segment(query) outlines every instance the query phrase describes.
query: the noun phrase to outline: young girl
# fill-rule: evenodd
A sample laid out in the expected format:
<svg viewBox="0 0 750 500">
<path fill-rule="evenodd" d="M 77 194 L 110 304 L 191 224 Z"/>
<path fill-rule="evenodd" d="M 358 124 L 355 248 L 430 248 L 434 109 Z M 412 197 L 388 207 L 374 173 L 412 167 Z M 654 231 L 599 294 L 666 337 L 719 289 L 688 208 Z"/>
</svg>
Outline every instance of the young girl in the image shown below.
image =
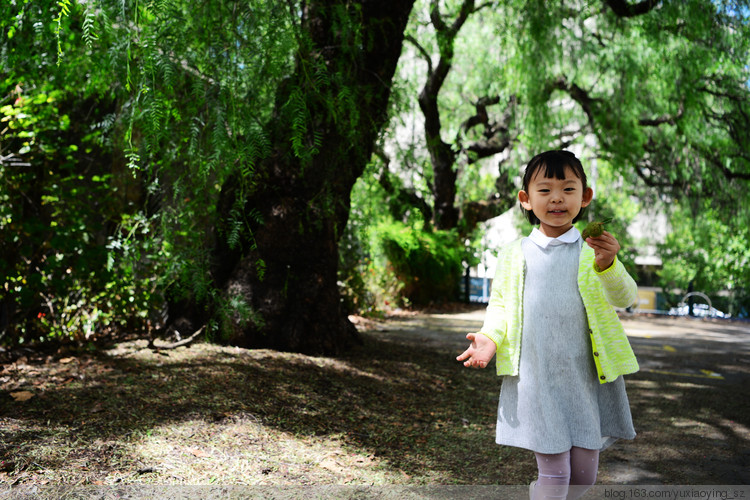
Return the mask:
<svg viewBox="0 0 750 500">
<path fill-rule="evenodd" d="M 568 151 L 549 151 L 535 156 L 528 164 L 518 197 L 523 211 L 531 223 L 540 225 L 529 236 L 501 248 L 484 324 L 480 332 L 467 334 L 471 346 L 457 358 L 467 367 L 484 368 L 496 355 L 497 373 L 503 377 L 498 409 L 496 443 L 533 450 L 539 471 L 529 490 L 532 500 L 551 498 L 579 498 L 596 480 L 600 451 L 619 438 L 632 439 L 635 435 L 622 375 L 637 372 L 638 365 L 618 317 L 612 306 L 627 307 L 635 302 L 637 291 L 636 284 L 616 257 L 620 244 L 609 232 L 583 240 L 574 225 L 594 197 L 580 161 Z"/>
</svg>

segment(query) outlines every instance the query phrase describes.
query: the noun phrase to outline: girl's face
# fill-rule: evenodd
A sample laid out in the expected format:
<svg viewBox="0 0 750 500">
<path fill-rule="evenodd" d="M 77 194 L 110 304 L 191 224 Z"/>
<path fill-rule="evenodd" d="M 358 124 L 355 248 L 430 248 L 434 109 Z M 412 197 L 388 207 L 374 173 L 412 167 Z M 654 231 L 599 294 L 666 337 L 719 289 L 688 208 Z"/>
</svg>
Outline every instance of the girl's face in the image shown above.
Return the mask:
<svg viewBox="0 0 750 500">
<path fill-rule="evenodd" d="M 540 221 L 540 231 L 548 237 L 559 237 L 572 227 L 572 221 L 578 214 L 582 207 L 589 205 L 593 197 L 593 190 L 589 188 L 584 189 L 581 179 L 577 177 L 571 168 L 566 167 L 564 171 L 565 178 L 561 179 L 544 177 L 543 173 L 544 169 L 539 169 L 529 183 L 528 191 L 521 190 L 518 195 L 519 200 L 524 209 L 532 211 Z"/>
</svg>

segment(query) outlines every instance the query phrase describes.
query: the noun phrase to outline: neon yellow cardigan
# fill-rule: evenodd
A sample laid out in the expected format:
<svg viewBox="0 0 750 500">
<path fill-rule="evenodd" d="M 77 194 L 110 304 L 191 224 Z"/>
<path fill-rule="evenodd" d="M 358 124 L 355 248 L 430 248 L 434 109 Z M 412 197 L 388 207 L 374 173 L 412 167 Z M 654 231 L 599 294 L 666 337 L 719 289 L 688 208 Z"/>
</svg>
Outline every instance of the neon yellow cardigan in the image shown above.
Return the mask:
<svg viewBox="0 0 750 500">
<path fill-rule="evenodd" d="M 628 307 L 636 301 L 637 285 L 617 258 L 611 267 L 601 272 L 594 269 L 594 250 L 583 243 L 579 261 L 578 285 L 587 316 L 593 356 L 600 383 L 613 382 L 618 376 L 638 372 L 638 364 L 621 323 L 613 306 Z M 523 295 L 525 272 L 525 264 L 520 239 L 502 247 L 498 253 L 497 267 L 483 327 L 480 331 L 497 345 L 496 362 L 498 375 L 517 375 L 520 356 L 523 315 Z"/>
</svg>

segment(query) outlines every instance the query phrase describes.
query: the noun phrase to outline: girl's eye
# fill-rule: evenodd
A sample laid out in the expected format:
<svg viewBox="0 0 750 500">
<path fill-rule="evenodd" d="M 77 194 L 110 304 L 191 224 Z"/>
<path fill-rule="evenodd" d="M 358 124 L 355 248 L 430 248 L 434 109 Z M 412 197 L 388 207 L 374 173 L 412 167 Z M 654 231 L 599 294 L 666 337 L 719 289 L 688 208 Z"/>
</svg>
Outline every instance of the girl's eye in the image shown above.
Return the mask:
<svg viewBox="0 0 750 500">
<path fill-rule="evenodd" d="M 542 193 L 547 193 L 551 191 L 548 189 L 539 189 L 539 192 Z"/>
</svg>

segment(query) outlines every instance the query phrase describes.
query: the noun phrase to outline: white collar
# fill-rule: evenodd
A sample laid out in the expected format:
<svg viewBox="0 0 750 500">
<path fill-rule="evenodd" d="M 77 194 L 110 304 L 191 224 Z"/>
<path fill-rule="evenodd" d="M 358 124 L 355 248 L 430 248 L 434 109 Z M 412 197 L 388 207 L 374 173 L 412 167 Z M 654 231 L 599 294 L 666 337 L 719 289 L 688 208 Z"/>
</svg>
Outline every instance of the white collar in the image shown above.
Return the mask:
<svg viewBox="0 0 750 500">
<path fill-rule="evenodd" d="M 556 238 L 545 236 L 536 226 L 532 231 L 529 237 L 533 242 L 543 249 L 549 246 L 562 245 L 562 244 L 573 243 L 580 239 L 580 233 L 577 228 L 573 227 L 563 234 Z"/>
</svg>

